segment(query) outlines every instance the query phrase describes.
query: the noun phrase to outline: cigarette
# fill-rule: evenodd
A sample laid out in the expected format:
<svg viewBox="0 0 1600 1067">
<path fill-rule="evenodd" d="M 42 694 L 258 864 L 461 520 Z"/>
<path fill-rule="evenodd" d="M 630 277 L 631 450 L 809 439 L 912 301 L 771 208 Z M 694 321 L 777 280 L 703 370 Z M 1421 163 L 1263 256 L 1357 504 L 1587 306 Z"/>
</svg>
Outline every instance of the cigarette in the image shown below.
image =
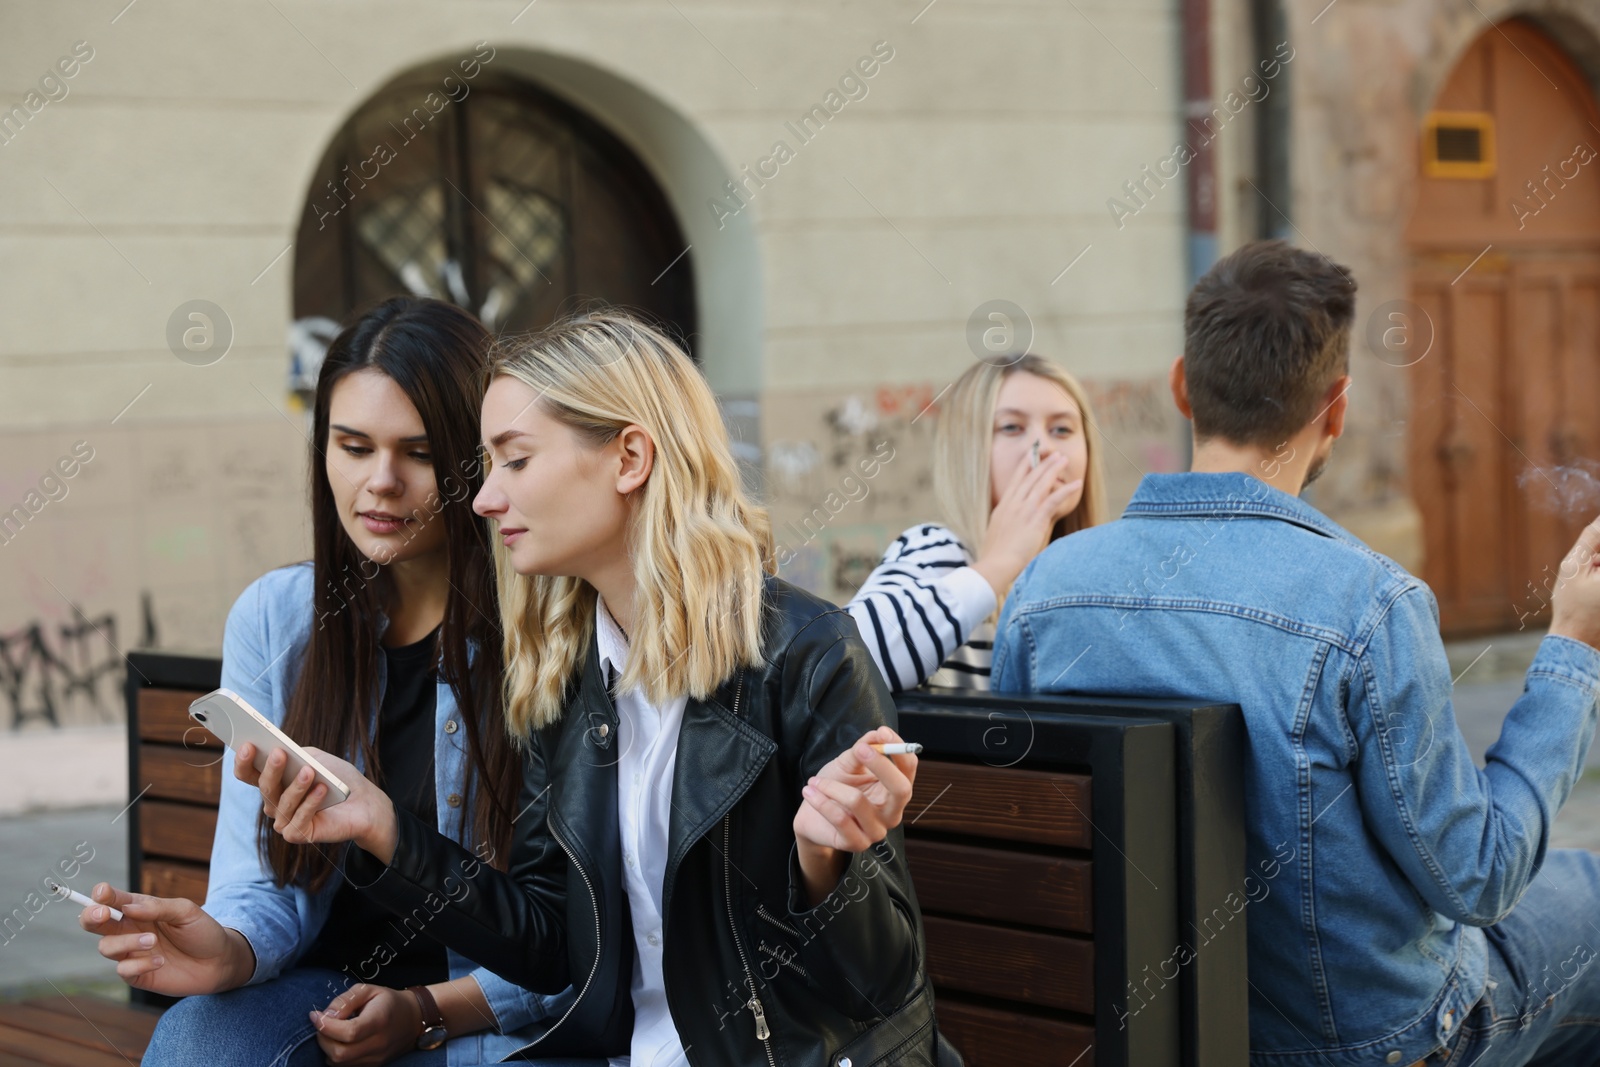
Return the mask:
<svg viewBox="0 0 1600 1067">
<path fill-rule="evenodd" d="M 1040 441 L 1036 439 L 1032 444 L 1030 460 L 1030 469 L 1036 469 L 1039 464 L 1040 458 Z"/>
<path fill-rule="evenodd" d="M 882 754 L 887 755 L 909 754 L 918 755 L 923 751 L 923 746 L 919 743 L 868 743 L 870 747 Z"/>
<path fill-rule="evenodd" d="M 87 896 L 54 881 L 48 881 L 47 886 L 50 891 L 63 899 L 72 901 L 81 905 L 90 907 L 105 906 Z M 123 921 L 123 914 L 117 909 L 107 907 L 111 917 L 117 921 Z"/>
</svg>

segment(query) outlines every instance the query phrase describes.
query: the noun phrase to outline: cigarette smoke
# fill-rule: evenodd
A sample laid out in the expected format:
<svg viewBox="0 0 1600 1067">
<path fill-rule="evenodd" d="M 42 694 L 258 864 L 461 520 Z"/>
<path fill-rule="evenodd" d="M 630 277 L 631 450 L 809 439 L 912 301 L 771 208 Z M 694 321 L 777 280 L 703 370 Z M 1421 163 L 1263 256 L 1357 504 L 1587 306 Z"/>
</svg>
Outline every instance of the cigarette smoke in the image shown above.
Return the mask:
<svg viewBox="0 0 1600 1067">
<path fill-rule="evenodd" d="M 1542 468 L 1530 467 L 1518 476 L 1519 487 L 1529 492 L 1531 502 L 1535 507 L 1563 515 L 1573 515 L 1587 519 L 1593 518 L 1600 509 L 1600 462 L 1587 459 L 1579 459 L 1570 464 Z"/>
</svg>

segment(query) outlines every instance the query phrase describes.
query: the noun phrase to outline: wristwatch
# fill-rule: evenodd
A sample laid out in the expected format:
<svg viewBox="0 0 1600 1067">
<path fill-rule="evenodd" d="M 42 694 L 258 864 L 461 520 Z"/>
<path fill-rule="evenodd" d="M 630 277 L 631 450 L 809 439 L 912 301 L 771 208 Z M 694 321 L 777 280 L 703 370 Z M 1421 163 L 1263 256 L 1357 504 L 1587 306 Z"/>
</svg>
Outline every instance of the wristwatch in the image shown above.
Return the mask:
<svg viewBox="0 0 1600 1067">
<path fill-rule="evenodd" d="M 419 1050 L 434 1050 L 445 1044 L 450 1035 L 445 1027 L 445 1021 L 433 995 L 424 984 L 407 987 L 418 1001 L 422 1019 L 423 1028 L 417 1039 L 415 1047 Z"/>
</svg>

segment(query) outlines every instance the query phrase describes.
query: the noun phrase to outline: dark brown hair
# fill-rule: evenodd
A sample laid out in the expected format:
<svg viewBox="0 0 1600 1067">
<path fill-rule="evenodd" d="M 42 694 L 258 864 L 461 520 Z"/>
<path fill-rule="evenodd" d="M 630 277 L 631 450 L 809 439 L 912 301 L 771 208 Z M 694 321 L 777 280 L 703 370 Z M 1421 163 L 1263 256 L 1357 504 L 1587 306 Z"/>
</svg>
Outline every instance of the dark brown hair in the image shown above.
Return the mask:
<svg viewBox="0 0 1600 1067">
<path fill-rule="evenodd" d="M 370 776 L 378 769 L 372 726 L 378 710 L 379 621 L 396 594 L 388 571 L 361 553 L 342 527 L 326 468 L 331 397 L 337 383 L 355 371 L 372 368 L 391 378 L 416 407 L 424 427 L 436 477 L 435 522 L 444 523 L 449 591 L 438 641 L 441 675 L 452 687 L 468 743 L 468 770 L 462 793 L 475 799 L 460 808 L 462 840 L 492 848 L 491 861 L 504 865 L 517 793 L 520 786 L 519 764 L 501 715 L 502 641 L 488 522 L 472 512 L 472 501 L 482 484 L 479 420 L 491 336 L 473 315 L 443 301 L 399 296 L 361 313 L 333 340 L 321 365 L 315 398 L 309 479 L 312 520 L 315 622 L 287 706 L 284 731 L 298 741 L 361 763 Z M 321 889 L 334 874 L 334 856 L 321 847 L 290 845 L 270 829 L 272 820 L 263 813 L 258 825 L 264 853 L 278 883 Z"/>
<path fill-rule="evenodd" d="M 1350 330 L 1357 286 L 1348 270 L 1324 256 L 1277 240 L 1248 243 L 1216 263 L 1195 285 L 1186 303 L 1184 368 L 1196 439 L 1220 438 L 1236 444 L 1273 447 L 1293 436 L 1314 418 L 1327 387 L 1348 371 Z"/>
</svg>

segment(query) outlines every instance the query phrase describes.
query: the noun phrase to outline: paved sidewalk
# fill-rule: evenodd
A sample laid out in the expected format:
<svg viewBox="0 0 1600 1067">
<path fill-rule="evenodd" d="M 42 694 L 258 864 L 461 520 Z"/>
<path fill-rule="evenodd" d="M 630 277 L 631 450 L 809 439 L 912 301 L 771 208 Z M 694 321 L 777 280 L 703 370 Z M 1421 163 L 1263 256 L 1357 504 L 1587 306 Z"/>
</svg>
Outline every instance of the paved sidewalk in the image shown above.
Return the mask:
<svg viewBox="0 0 1600 1067">
<path fill-rule="evenodd" d="M 97 954 L 95 939 L 78 928 L 79 905 L 45 897 L 39 882 L 48 875 L 85 894 L 99 880 L 122 886 L 126 879 L 127 823 L 117 806 L 88 808 L 15 816 L 0 821 L 0 930 L 0 1000 L 12 1000 L 57 993 L 90 992 L 126 998 L 126 988 L 116 976 L 112 964 Z M 74 877 L 62 878 L 61 862 L 81 864 Z"/>
</svg>

